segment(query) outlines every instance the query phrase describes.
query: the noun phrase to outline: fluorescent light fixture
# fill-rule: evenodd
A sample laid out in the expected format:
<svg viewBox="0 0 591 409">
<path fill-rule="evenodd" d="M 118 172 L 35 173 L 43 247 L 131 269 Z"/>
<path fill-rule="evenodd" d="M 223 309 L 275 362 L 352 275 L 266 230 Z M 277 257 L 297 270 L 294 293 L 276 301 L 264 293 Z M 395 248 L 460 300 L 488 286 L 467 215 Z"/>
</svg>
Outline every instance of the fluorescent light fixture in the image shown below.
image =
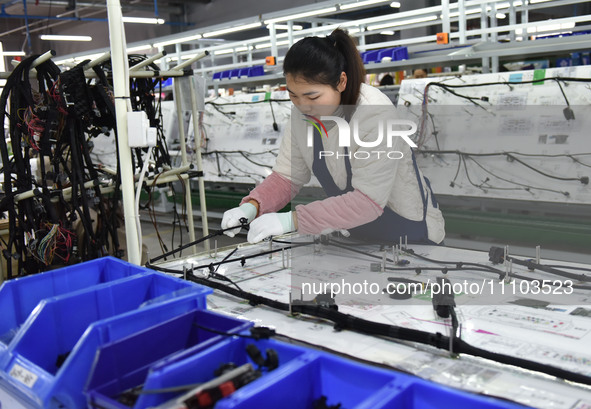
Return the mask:
<svg viewBox="0 0 591 409">
<path fill-rule="evenodd" d="M 287 30 L 289 29 L 289 25 L 275 24 L 275 29 L 278 30 Z M 292 30 L 297 31 L 299 31 L 303 29 L 303 26 L 294 24 L 292 27 Z M 268 29 L 270 28 L 268 24 L 266 27 Z"/>
<path fill-rule="evenodd" d="M 337 7 L 329 7 L 326 8 L 305 12 L 290 15 L 276 18 L 269 19 L 264 21 L 264 24 L 267 24 L 287 21 L 292 20 L 296 20 L 301 18 L 326 14 L 337 11 Z"/>
<path fill-rule="evenodd" d="M 384 28 L 387 28 L 401 26 L 430 21 L 437 20 L 437 16 L 429 16 L 425 17 L 411 19 L 407 19 L 394 22 L 387 23 L 376 25 L 366 27 L 368 31 L 380 30 Z"/>
<path fill-rule="evenodd" d="M 534 40 L 540 37 L 544 37 L 551 36 L 567 34 L 572 34 L 572 31 L 559 31 L 561 32 L 556 32 L 544 33 L 537 35 L 533 35 L 532 34 L 531 39 Z"/>
<path fill-rule="evenodd" d="M 238 52 L 248 51 L 248 47 L 238 47 L 234 49 L 228 49 L 216 51 L 213 53 L 216 55 L 220 55 L 231 54 L 235 51 Z"/>
<path fill-rule="evenodd" d="M 148 50 L 153 48 L 154 47 L 150 44 L 143 44 L 145 45 L 141 45 L 127 48 L 127 51 L 130 52 L 136 52 L 142 50 Z"/>
<path fill-rule="evenodd" d="M 531 4 L 534 4 L 546 2 L 552 1 L 554 0 L 529 0 L 530 5 Z"/>
<path fill-rule="evenodd" d="M 133 17 L 122 17 L 122 21 L 125 23 L 129 23 L 150 24 L 164 24 L 165 20 L 161 18 L 155 18 Z"/>
<path fill-rule="evenodd" d="M 256 45 L 256 49 L 272 48 L 272 44 L 270 43 L 263 43 L 261 44 Z M 275 44 L 278 46 L 288 45 L 289 44 L 289 40 L 284 40 L 286 41 L 279 41 Z"/>
<path fill-rule="evenodd" d="M 482 9 L 480 8 L 473 8 L 475 9 L 465 10 L 465 14 L 477 14 L 481 13 Z M 459 17 L 459 12 L 450 12 L 449 15 L 450 19 L 451 18 Z"/>
<path fill-rule="evenodd" d="M 380 3 L 385 3 L 391 1 L 389 0 L 366 0 L 364 1 L 360 1 L 353 3 L 339 5 L 341 10 L 346 10 L 363 7 Z"/>
<path fill-rule="evenodd" d="M 572 22 L 560 24 L 554 24 L 550 22 L 546 24 L 541 24 L 534 27 L 527 27 L 527 33 L 539 33 L 543 32 L 546 33 L 549 31 L 556 32 L 560 32 L 560 30 L 568 30 L 574 28 L 576 24 Z"/>
<path fill-rule="evenodd" d="M 401 3 L 399 2 L 393 1 L 395 2 L 391 2 L 390 5 L 391 8 L 399 8 L 401 7 Z"/>
<path fill-rule="evenodd" d="M 25 52 L 21 51 L 4 51 L 0 53 L 5 56 L 24 56 L 26 55 Z"/>
<path fill-rule="evenodd" d="M 58 41 L 92 41 L 92 37 L 90 36 L 86 36 L 66 35 L 41 35 L 40 38 L 41 40 Z"/>
<path fill-rule="evenodd" d="M 160 47 L 173 44 L 188 42 L 200 39 L 203 37 L 199 34 L 198 34 L 190 36 L 184 37 L 183 37 L 162 42 L 156 43 L 155 42 L 154 47 Z"/>
<path fill-rule="evenodd" d="M 248 24 L 235 27 L 231 27 L 231 28 L 213 31 L 203 34 L 203 38 L 213 37 L 225 34 L 241 31 L 260 27 L 262 23 L 258 22 L 256 23 Z"/>
<path fill-rule="evenodd" d="M 358 33 L 362 31 L 360 28 L 351 28 L 347 29 L 347 30 L 349 34 L 354 34 Z"/>
<path fill-rule="evenodd" d="M 381 31 L 380 34 L 383 35 L 394 35 L 395 33 L 395 32 L 391 30 L 387 30 L 385 31 Z"/>
<path fill-rule="evenodd" d="M 506 17 L 507 16 L 503 13 L 496 13 L 496 18 L 499 19 L 505 19 Z"/>
<path fill-rule="evenodd" d="M 499 3 L 496 5 L 496 9 L 498 10 L 508 8 L 510 7 L 510 3 L 506 2 L 502 2 L 504 3 Z M 518 7 L 523 5 L 523 2 L 521 1 L 514 1 L 513 4 L 514 7 Z"/>
</svg>

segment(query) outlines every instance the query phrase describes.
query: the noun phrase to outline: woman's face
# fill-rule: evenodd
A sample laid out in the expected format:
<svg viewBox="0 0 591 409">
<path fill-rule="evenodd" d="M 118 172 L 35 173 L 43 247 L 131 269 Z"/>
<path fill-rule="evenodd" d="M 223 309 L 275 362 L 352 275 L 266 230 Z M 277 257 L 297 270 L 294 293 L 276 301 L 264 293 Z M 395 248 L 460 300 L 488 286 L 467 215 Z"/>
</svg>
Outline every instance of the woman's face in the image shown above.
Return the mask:
<svg viewBox="0 0 591 409">
<path fill-rule="evenodd" d="M 342 72 L 339 84 L 337 85 L 336 89 L 329 85 L 308 82 L 304 77 L 290 74 L 286 74 L 286 79 L 287 87 L 291 101 L 302 113 L 315 116 L 329 115 L 333 114 L 340 104 L 341 100 L 341 92 L 345 91 L 347 80 L 346 74 Z"/>
</svg>

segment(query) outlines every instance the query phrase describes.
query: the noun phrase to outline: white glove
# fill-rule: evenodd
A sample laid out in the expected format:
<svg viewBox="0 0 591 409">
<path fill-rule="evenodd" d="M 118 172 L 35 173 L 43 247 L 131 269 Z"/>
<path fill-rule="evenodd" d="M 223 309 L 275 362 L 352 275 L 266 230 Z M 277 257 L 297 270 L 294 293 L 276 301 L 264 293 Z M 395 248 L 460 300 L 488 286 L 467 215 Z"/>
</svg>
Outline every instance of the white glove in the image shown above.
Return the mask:
<svg viewBox="0 0 591 409">
<path fill-rule="evenodd" d="M 249 243 L 257 243 L 270 236 L 286 234 L 295 230 L 292 213 L 290 210 L 290 212 L 280 213 L 271 213 L 265 214 L 259 217 L 250 224 L 247 238 Z"/>
<path fill-rule="evenodd" d="M 333 233 L 334 232 L 340 233 L 342 236 L 346 238 L 350 236 L 350 232 L 348 230 L 342 229 L 336 229 L 328 228 L 322 231 L 321 231 L 320 235 L 329 235 Z"/>
<path fill-rule="evenodd" d="M 257 213 L 257 209 L 253 204 L 249 203 L 245 203 L 240 206 L 233 208 L 225 212 L 224 212 L 222 220 L 221 225 L 222 230 L 227 229 L 234 226 L 238 226 L 241 224 L 240 219 L 243 218 L 247 219 L 248 223 L 252 222 L 255 218 Z M 237 228 L 230 230 L 225 231 L 224 234 L 230 237 L 233 237 L 241 231 L 241 227 L 237 227 Z"/>
</svg>

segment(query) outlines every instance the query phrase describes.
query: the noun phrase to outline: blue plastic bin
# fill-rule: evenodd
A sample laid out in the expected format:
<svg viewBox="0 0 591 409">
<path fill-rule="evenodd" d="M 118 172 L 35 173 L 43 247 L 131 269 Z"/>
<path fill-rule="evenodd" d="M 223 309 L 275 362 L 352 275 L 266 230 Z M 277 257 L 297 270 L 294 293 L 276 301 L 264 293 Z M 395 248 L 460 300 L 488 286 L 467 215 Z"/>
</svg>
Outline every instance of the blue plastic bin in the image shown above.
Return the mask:
<svg viewBox="0 0 591 409">
<path fill-rule="evenodd" d="M 362 58 L 364 64 L 376 62 L 379 62 L 378 55 L 381 50 L 371 50 L 363 53 Z"/>
<path fill-rule="evenodd" d="M 108 408 L 128 409 L 129 407 L 117 401 L 114 397 L 131 388 L 144 384 L 149 370 L 153 365 L 164 362 L 169 363 L 178 361 L 195 354 L 228 337 L 215 332 L 230 333 L 239 333 L 251 327 L 253 323 L 249 321 L 245 321 L 209 311 L 195 310 L 102 347 L 97 351 L 97 355 L 86 390 L 92 391 L 93 405 Z M 203 328 L 212 329 L 216 332 L 209 331 Z"/>
<path fill-rule="evenodd" d="M 12 279 L 3 283 L 0 287 L 0 309 L 1 313 L 0 326 L 0 354 L 10 342 L 21 326 L 40 301 L 46 298 L 68 293 L 103 283 L 107 283 L 139 273 L 148 274 L 151 270 L 122 261 L 113 257 L 102 258 L 59 269 L 25 277 Z"/>
<path fill-rule="evenodd" d="M 221 71 L 220 79 L 229 79 L 231 75 L 231 70 Z"/>
<path fill-rule="evenodd" d="M 241 68 L 239 71 L 239 75 L 237 75 L 241 78 L 244 77 L 248 77 L 249 75 L 249 68 Z"/>
<path fill-rule="evenodd" d="M 181 361 L 167 362 L 161 362 L 151 368 L 143 388 L 147 390 L 151 390 L 195 383 L 202 383 L 214 378 L 213 372 L 223 364 L 231 362 L 239 366 L 248 363 L 252 363 L 246 352 L 246 346 L 254 343 L 265 356 L 267 348 L 273 349 L 277 352 L 279 359 L 279 367 L 258 379 L 241 389 L 253 387 L 262 382 L 265 378 L 274 377 L 281 378 L 288 375 L 294 366 L 298 367 L 305 364 L 309 360 L 299 361 L 310 354 L 307 349 L 271 340 L 261 340 L 257 341 L 243 338 L 232 338 L 218 343 Z M 135 404 L 134 409 L 154 407 L 178 396 L 183 393 L 162 393 L 160 394 L 142 394 Z M 112 400 L 106 400 L 102 394 L 97 391 L 89 390 L 89 406 L 96 408 L 113 409 L 122 407 L 111 405 Z M 317 357 L 313 353 L 311 357 Z"/>
<path fill-rule="evenodd" d="M 230 74 L 230 78 L 239 78 L 240 74 L 240 69 L 232 69 Z"/>
<path fill-rule="evenodd" d="M 222 72 L 216 72 L 215 74 L 214 72 L 212 79 L 215 80 L 220 80 L 221 78 L 221 76 Z"/>
<path fill-rule="evenodd" d="M 264 68 L 264 66 L 254 66 L 249 68 L 248 75 L 250 77 L 260 76 L 265 75 Z"/>
<path fill-rule="evenodd" d="M 126 336 L 191 309 L 206 308 L 206 296 L 211 289 L 159 273 L 154 272 L 146 275 L 138 275 L 115 281 L 109 285 L 102 285 L 43 300 L 22 326 L 10 344 L 0 364 L 0 385 L 9 384 L 12 389 L 29 399 L 31 408 L 52 408 L 56 407 L 79 408 L 84 406 L 85 399 L 82 392 L 98 347 L 104 344 Z"/>
<path fill-rule="evenodd" d="M 376 396 L 377 399 L 370 399 L 355 409 L 461 409 L 465 408 L 470 409 L 474 408 L 483 409 L 525 409 L 525 407 L 516 403 L 485 396 L 475 394 L 432 383 L 428 381 L 420 379 L 414 379 L 405 385 L 401 385 L 391 388 L 390 392 L 385 394 L 383 398 Z"/>
<path fill-rule="evenodd" d="M 327 407 L 339 404 L 344 408 L 355 408 L 363 401 L 385 389 L 389 391 L 394 380 L 405 375 L 357 363 L 327 354 L 319 354 L 309 361 L 301 359 L 302 365 L 296 367 L 288 374 L 281 376 L 270 374 L 258 384 L 252 384 L 240 389 L 226 399 L 219 402 L 215 409 L 272 409 L 276 408 L 289 409 L 312 408 L 319 399 L 325 396 Z"/>
<path fill-rule="evenodd" d="M 381 62 L 385 57 L 389 57 L 393 61 L 399 61 L 408 59 L 408 51 L 407 47 L 397 47 L 395 48 L 391 48 L 379 50 L 377 57 L 377 62 Z"/>
</svg>

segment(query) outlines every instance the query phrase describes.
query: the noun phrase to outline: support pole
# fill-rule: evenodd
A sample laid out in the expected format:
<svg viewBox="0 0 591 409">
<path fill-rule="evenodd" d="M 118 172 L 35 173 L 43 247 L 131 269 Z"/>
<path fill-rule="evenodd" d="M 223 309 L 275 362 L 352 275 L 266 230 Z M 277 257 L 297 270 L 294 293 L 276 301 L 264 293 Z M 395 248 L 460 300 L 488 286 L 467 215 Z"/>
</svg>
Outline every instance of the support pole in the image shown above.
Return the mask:
<svg viewBox="0 0 591 409">
<path fill-rule="evenodd" d="M 442 10 L 442 32 L 446 33 L 450 33 L 451 25 L 450 26 L 449 7 L 449 0 L 441 0 Z"/>
<path fill-rule="evenodd" d="M 181 166 L 187 166 L 188 162 L 186 148 L 186 136 L 184 130 L 182 114 L 182 103 L 180 81 L 174 80 L 175 99 L 179 129 L 179 136 L 181 155 Z M 195 241 L 195 236 L 192 201 L 190 181 L 188 178 L 183 180 L 185 187 L 185 197 L 188 220 L 189 235 L 190 241 Z M 199 133 L 195 127 L 198 120 L 197 105 L 193 79 L 191 76 L 190 81 L 190 86 L 191 108 L 193 117 L 194 135 L 197 141 Z M 203 223 L 203 230 L 208 232 L 207 216 L 205 202 L 205 195 L 203 178 L 199 177 L 199 189 L 201 204 Z M 170 71 L 181 71 L 192 64 L 206 57 L 210 52 L 205 51 L 175 67 Z M 196 149 L 198 170 L 202 171 L 200 146 L 196 146 Z M 196 248 L 194 245 L 191 250 L 196 254 Z M 205 248 L 208 249 L 208 243 L 205 241 Z"/>
<path fill-rule="evenodd" d="M 137 231 L 136 214 L 134 192 L 134 173 L 132 167 L 131 152 L 128 141 L 127 122 L 127 102 L 129 98 L 129 82 L 128 63 L 123 29 L 121 9 L 119 0 L 107 0 L 107 5 L 110 45 L 112 58 L 116 121 L 118 136 L 118 143 L 121 174 L 121 181 L 128 262 L 138 265 L 142 262 Z"/>
<path fill-rule="evenodd" d="M 167 55 L 166 51 L 162 51 L 157 54 L 146 59 L 137 64 L 132 67 L 130 67 L 130 71 L 135 71 L 147 66 L 153 62 Z"/>
<path fill-rule="evenodd" d="M 197 107 L 197 97 L 195 89 L 196 87 L 195 81 L 195 76 L 192 76 L 190 90 L 191 104 L 193 123 L 193 132 L 195 140 L 195 153 L 198 172 L 203 172 L 203 168 L 201 152 L 201 141 L 199 125 L 199 113 Z M 204 181 L 204 176 L 198 176 L 198 182 L 202 223 L 202 228 L 203 238 L 209 235 L 207 212 Z M 205 240 L 204 245 L 206 251 L 209 251 L 209 242 Z"/>
<path fill-rule="evenodd" d="M 86 70 L 92 69 L 94 67 L 103 63 L 107 61 L 111 58 L 111 54 L 108 50 L 108 52 L 106 52 L 101 56 L 91 61 L 84 65 L 83 69 Z"/>
<path fill-rule="evenodd" d="M 466 44 L 466 22 L 465 7 L 464 0 L 458 0 L 459 23 L 459 43 L 462 44 Z"/>
<path fill-rule="evenodd" d="M 184 129 L 183 111 L 180 81 L 176 79 L 174 80 L 175 100 L 179 132 L 179 136 L 181 156 L 181 166 L 187 166 L 188 164 L 186 149 L 186 137 Z M 188 179 L 183 180 L 185 188 L 185 199 L 187 216 L 188 220 L 189 238 L 191 242 L 195 241 L 195 237 L 193 213 L 191 192 L 190 183 Z M 196 247 L 192 246 L 191 251 L 196 254 Z"/>
</svg>

